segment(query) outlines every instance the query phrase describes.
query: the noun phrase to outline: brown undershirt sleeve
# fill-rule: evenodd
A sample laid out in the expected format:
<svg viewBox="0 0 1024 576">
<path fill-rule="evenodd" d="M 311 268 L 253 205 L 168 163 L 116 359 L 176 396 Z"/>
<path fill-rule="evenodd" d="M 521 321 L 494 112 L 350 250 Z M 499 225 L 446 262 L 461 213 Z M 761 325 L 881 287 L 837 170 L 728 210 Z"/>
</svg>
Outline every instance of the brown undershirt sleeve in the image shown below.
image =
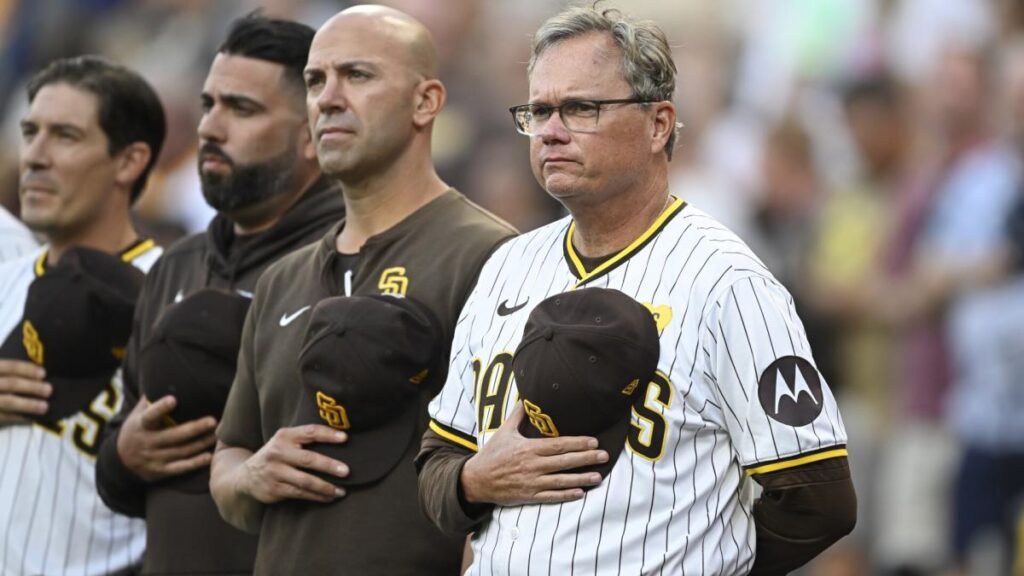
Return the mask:
<svg viewBox="0 0 1024 576">
<path fill-rule="evenodd" d="M 809 561 L 852 530 L 856 521 L 856 495 L 852 484 L 847 458 L 839 457 L 774 472 L 755 475 L 754 479 L 764 487 L 763 495 L 754 504 L 754 518 L 756 529 L 756 556 L 751 575 L 785 575 Z"/>
<path fill-rule="evenodd" d="M 421 506 L 428 518 L 444 531 L 465 534 L 470 533 L 490 512 L 493 506 L 471 504 L 465 501 L 462 492 L 460 478 L 462 469 L 468 459 L 473 455 L 472 451 L 455 445 L 428 429 L 423 438 L 420 451 L 415 462 L 419 477 L 419 491 Z"/>
</svg>

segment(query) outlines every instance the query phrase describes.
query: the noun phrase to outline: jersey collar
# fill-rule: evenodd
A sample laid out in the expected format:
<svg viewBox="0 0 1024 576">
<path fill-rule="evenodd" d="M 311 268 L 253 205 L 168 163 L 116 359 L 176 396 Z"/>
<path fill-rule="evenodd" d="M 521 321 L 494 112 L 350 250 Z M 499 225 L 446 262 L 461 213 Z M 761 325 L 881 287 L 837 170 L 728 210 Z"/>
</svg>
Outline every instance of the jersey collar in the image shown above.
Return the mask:
<svg viewBox="0 0 1024 576">
<path fill-rule="evenodd" d="M 574 275 L 578 280 L 573 288 L 578 288 L 589 282 L 605 275 L 623 263 L 646 246 L 682 209 L 686 203 L 681 199 L 675 198 L 673 202 L 664 210 L 648 229 L 630 244 L 592 270 L 587 271 L 579 256 L 576 252 L 572 242 L 575 229 L 575 221 L 571 222 L 566 232 L 564 242 L 564 254 L 566 262 Z"/>
<path fill-rule="evenodd" d="M 118 254 L 124 262 L 129 263 L 155 247 L 157 243 L 152 239 L 140 239 Z M 46 269 L 46 263 L 48 255 L 48 249 L 44 249 L 37 258 L 35 262 L 34 269 L 36 277 L 44 276 Z"/>
</svg>

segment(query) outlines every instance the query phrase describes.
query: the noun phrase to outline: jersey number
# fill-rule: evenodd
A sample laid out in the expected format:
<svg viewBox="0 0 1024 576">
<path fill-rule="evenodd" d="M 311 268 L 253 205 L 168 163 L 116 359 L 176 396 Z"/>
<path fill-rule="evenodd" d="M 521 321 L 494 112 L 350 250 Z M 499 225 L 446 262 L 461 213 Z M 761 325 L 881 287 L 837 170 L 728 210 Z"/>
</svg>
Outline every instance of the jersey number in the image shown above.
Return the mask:
<svg viewBox="0 0 1024 576">
<path fill-rule="evenodd" d="M 668 429 L 664 414 L 671 405 L 672 397 L 672 385 L 667 376 L 659 371 L 638 395 L 632 409 L 634 421 L 627 434 L 627 445 L 631 452 L 645 459 L 653 461 L 660 459 L 663 454 Z M 498 429 L 504 420 L 512 376 L 512 353 L 502 352 L 495 356 L 485 369 L 480 359 L 474 359 L 472 363 L 475 377 L 477 405 L 477 419 L 481 432 L 492 432 Z"/>
<path fill-rule="evenodd" d="M 106 424 L 119 408 L 121 398 L 120 393 L 112 383 L 108 383 L 107 387 L 93 402 L 78 413 L 84 418 L 71 417 L 71 419 L 59 421 L 53 424 L 39 422 L 38 425 L 59 436 L 63 436 L 68 425 L 72 426 L 71 437 L 72 441 L 79 450 L 90 456 L 94 457 L 98 454 L 99 444 Z"/>
</svg>

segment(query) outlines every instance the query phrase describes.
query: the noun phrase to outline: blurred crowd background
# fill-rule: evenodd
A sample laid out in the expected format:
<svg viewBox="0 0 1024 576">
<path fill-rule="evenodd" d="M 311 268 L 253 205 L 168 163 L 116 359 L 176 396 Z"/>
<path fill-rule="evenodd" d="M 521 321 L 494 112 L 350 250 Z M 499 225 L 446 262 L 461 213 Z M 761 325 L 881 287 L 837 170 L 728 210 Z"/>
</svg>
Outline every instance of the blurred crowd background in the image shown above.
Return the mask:
<svg viewBox="0 0 1024 576">
<path fill-rule="evenodd" d="M 669 36 L 678 69 L 676 104 L 684 126 L 672 164 L 672 192 L 730 226 L 749 243 L 793 294 L 809 333 L 817 362 L 839 398 L 850 437 L 850 453 L 859 499 L 859 527 L 806 571 L 815 574 L 1024 574 L 1024 566 L 1014 553 L 1024 538 L 1020 496 L 1024 489 L 1024 287 L 1019 251 L 1024 143 L 1024 3 L 1009 0 L 622 0 L 605 4 L 657 22 Z M 137 208 L 143 227 L 165 244 L 204 228 L 212 213 L 202 200 L 195 164 L 201 83 L 231 19 L 255 10 L 317 26 L 348 3 L 319 0 L 0 0 L 0 204 L 17 215 L 19 121 L 27 105 L 24 82 L 54 57 L 99 52 L 138 70 L 157 87 L 169 114 L 169 135 L 158 168 Z M 526 232 L 564 214 L 540 189 L 529 170 L 527 139 L 516 134 L 507 107 L 526 102 L 530 33 L 564 4 L 553 0 L 394 0 L 386 3 L 420 18 L 436 37 L 450 101 L 434 132 L 436 162 L 444 180 Z"/>
</svg>

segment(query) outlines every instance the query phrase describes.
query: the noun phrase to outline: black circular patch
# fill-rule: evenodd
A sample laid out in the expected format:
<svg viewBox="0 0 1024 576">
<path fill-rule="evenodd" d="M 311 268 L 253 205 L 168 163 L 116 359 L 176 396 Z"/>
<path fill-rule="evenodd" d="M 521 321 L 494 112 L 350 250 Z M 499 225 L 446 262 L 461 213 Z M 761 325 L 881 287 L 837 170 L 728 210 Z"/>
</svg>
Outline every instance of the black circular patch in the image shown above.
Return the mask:
<svg viewBox="0 0 1024 576">
<path fill-rule="evenodd" d="M 795 427 L 804 426 L 815 420 L 822 410 L 823 398 L 821 379 L 817 370 L 805 359 L 795 356 L 786 356 L 778 359 L 766 368 L 759 378 L 758 395 L 761 406 L 769 417 L 781 423 Z"/>
</svg>

